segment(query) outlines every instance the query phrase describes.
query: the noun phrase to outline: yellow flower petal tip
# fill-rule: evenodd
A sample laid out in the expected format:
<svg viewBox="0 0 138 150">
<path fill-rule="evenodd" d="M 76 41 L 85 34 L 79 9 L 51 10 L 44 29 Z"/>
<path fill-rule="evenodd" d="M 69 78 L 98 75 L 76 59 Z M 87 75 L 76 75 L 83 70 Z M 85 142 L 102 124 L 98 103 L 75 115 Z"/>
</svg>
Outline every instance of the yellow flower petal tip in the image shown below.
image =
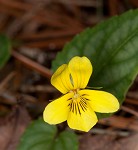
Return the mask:
<svg viewBox="0 0 138 150">
<path fill-rule="evenodd" d="M 106 113 L 111 113 L 117 111 L 119 108 L 119 103 L 116 97 L 114 96 L 110 93 L 102 91 L 96 90 L 91 90 L 85 89 L 88 83 L 93 70 L 92 65 L 90 61 L 87 57 L 83 56 L 84 57 L 75 56 L 70 60 L 68 64 L 64 64 L 62 65 L 56 70 L 51 79 L 51 84 L 57 88 L 60 92 L 64 94 L 63 96 L 53 101 L 47 105 L 43 113 L 43 115 L 44 121 L 50 124 L 57 124 L 62 122 L 67 121 L 68 124 L 70 128 L 78 130 L 87 132 L 96 124 L 98 120 L 95 112 Z"/>
</svg>

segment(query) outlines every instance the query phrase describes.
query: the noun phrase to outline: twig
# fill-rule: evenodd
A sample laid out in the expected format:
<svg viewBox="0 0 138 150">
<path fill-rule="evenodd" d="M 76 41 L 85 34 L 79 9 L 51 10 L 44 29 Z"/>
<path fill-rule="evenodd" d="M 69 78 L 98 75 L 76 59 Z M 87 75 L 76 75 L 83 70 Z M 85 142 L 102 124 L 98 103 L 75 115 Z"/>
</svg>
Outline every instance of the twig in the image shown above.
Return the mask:
<svg viewBox="0 0 138 150">
<path fill-rule="evenodd" d="M 18 99 L 20 102 L 22 99 L 26 102 L 30 103 L 34 103 L 34 104 L 38 103 L 37 99 L 34 97 L 30 95 L 26 94 L 15 93 L 15 94 L 5 91 L 6 92 L 0 93 L 0 102 L 4 104 L 13 105 L 17 104 Z"/>
<path fill-rule="evenodd" d="M 131 130 L 138 131 L 138 120 L 137 120 L 133 118 L 126 118 L 119 116 L 112 116 L 112 117 L 101 119 L 100 119 L 98 123 L 101 124 L 114 127 L 122 129 L 127 129 Z"/>
<path fill-rule="evenodd" d="M 14 77 L 15 73 L 16 72 L 11 72 L 0 84 L 0 92 L 1 92 L 7 83 Z"/>
<path fill-rule="evenodd" d="M 102 134 L 106 135 L 104 134 L 109 135 L 116 135 L 125 137 L 131 134 L 129 133 L 131 132 L 125 131 L 113 131 L 104 129 L 94 128 L 93 128 L 89 131 L 93 134 Z"/>
<path fill-rule="evenodd" d="M 15 96 L 14 96 L 10 93 L 6 91 L 2 92 L 4 93 L 0 93 L 0 103 L 11 105 L 13 105 L 17 104 L 17 100 L 16 100 Z"/>
<path fill-rule="evenodd" d="M 47 68 L 33 61 L 26 57 L 15 51 L 12 51 L 12 56 L 25 65 L 31 69 L 32 69 L 38 72 L 42 75 L 48 78 L 49 80 L 51 78 L 52 72 Z"/>
<path fill-rule="evenodd" d="M 136 99 L 137 100 L 133 99 L 128 99 L 128 98 L 124 101 L 127 103 L 135 105 L 138 105 L 138 100 Z"/>
<path fill-rule="evenodd" d="M 134 115 L 134 116 L 138 117 L 138 111 L 137 113 L 134 109 L 133 111 L 132 109 L 125 106 L 121 106 L 121 109 L 129 113 Z"/>
<path fill-rule="evenodd" d="M 138 99 L 138 91 L 133 92 L 129 91 L 127 94 L 127 96 L 133 98 L 134 99 Z"/>
<path fill-rule="evenodd" d="M 25 85 L 20 87 L 22 88 L 20 90 L 25 93 L 26 92 L 55 92 L 56 90 L 56 89 L 49 85 L 45 86 L 41 85 L 34 86 L 33 84 L 33 86 Z"/>
</svg>

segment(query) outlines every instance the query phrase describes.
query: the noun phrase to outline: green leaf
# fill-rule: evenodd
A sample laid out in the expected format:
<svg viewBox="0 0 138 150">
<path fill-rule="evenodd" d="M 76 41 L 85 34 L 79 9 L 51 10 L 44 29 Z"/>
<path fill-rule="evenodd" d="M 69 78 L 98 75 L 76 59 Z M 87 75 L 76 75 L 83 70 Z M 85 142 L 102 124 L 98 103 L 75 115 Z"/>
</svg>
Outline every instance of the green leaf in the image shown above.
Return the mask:
<svg viewBox="0 0 138 150">
<path fill-rule="evenodd" d="M 78 150 L 78 144 L 76 135 L 72 132 L 70 131 L 64 131 L 64 133 L 63 131 L 55 141 L 55 146 L 54 144 L 52 150 Z"/>
<path fill-rule="evenodd" d="M 121 105 L 124 100 L 126 93 L 136 76 L 138 72 L 138 10 L 131 10 L 119 16 L 116 16 L 106 21 L 101 23 L 93 28 L 89 28 L 75 37 L 72 41 L 65 46 L 62 52 L 58 53 L 58 54 L 52 65 L 52 70 L 56 70 L 61 64 L 66 63 L 74 56 L 78 55 L 79 56 L 84 56 L 88 57 L 91 61 L 93 66 L 93 73 L 89 82 L 89 86 L 96 87 L 103 87 L 102 91 L 103 90 L 107 91 L 115 95 L 118 99 Z M 104 117 L 109 115 L 104 114 L 103 118 Z"/>
<path fill-rule="evenodd" d="M 41 119 L 40 119 L 36 121 L 35 121 L 29 126 L 25 132 L 22 137 L 19 145 L 17 149 L 18 150 L 77 150 L 78 148 L 78 143 L 76 135 L 72 132 L 68 131 L 61 132 L 60 134 L 57 134 L 57 130 L 56 126 L 52 125 L 50 125 L 46 123 Z"/>
<path fill-rule="evenodd" d="M 8 60 L 10 56 L 10 51 L 11 45 L 9 40 L 6 36 L 2 35 L 0 35 L 0 70 Z"/>
</svg>

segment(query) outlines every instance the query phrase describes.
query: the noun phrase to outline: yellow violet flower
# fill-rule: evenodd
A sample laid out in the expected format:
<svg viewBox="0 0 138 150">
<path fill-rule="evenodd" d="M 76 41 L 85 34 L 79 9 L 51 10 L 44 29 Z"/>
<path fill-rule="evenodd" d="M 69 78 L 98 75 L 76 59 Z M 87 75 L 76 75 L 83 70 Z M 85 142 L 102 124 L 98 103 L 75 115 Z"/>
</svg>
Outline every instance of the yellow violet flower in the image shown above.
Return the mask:
<svg viewBox="0 0 138 150">
<path fill-rule="evenodd" d="M 107 92 L 98 90 L 93 90 L 85 89 L 92 73 L 92 65 L 90 61 L 87 57 L 80 57 L 76 56 L 72 58 L 68 64 L 64 64 L 59 67 L 53 75 L 51 79 L 51 84 L 55 87 L 62 93 L 64 94 L 64 95 L 48 104 L 45 109 L 43 115 L 44 121 L 50 124 L 57 124 L 63 122 L 67 120 L 67 122 L 70 128 L 79 130 L 87 132 L 88 131 L 96 124 L 98 120 L 95 112 L 106 113 L 111 113 L 117 111 L 119 108 L 119 103 L 117 99 L 111 94 Z"/>
</svg>

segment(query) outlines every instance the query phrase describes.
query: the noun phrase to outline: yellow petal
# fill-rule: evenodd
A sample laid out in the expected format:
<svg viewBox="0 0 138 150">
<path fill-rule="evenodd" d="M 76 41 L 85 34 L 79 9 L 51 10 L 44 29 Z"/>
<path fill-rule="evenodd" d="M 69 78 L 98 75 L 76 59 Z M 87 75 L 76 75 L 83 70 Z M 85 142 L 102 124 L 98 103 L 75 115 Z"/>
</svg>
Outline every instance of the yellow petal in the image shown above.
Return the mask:
<svg viewBox="0 0 138 150">
<path fill-rule="evenodd" d="M 47 105 L 43 113 L 43 117 L 44 121 L 50 124 L 57 124 L 63 122 L 67 120 L 67 118 L 69 111 L 69 107 L 68 105 L 70 101 L 71 100 L 67 100 L 73 97 L 73 93 L 69 93 L 53 101 Z"/>
<path fill-rule="evenodd" d="M 90 77 L 92 73 L 92 65 L 88 58 L 86 57 L 81 57 L 75 56 L 77 57 L 73 57 L 70 61 L 68 65 L 69 70 L 71 74 L 73 81 L 74 89 L 81 88 L 85 88 L 87 85 Z"/>
<path fill-rule="evenodd" d="M 70 74 L 68 69 L 67 64 L 64 64 L 60 66 L 53 75 L 51 79 L 51 84 L 55 87 L 62 93 L 64 94 L 68 92 L 72 89 L 73 89 L 73 87 L 70 81 Z"/>
<path fill-rule="evenodd" d="M 82 96 L 90 100 L 88 100 L 88 101 L 92 108 L 95 112 L 106 113 L 111 113 L 117 111 L 119 108 L 119 103 L 116 97 L 111 94 L 107 92 L 95 90 L 82 90 L 78 92 L 82 95 L 84 95 Z"/>
<path fill-rule="evenodd" d="M 88 108 L 84 111 L 81 110 L 81 115 L 80 113 L 76 113 L 76 111 L 72 112 L 74 111 L 70 111 L 67 119 L 67 122 L 70 128 L 82 131 L 88 132 L 97 122 L 97 117 L 94 111 L 89 107 L 86 107 Z"/>
</svg>

